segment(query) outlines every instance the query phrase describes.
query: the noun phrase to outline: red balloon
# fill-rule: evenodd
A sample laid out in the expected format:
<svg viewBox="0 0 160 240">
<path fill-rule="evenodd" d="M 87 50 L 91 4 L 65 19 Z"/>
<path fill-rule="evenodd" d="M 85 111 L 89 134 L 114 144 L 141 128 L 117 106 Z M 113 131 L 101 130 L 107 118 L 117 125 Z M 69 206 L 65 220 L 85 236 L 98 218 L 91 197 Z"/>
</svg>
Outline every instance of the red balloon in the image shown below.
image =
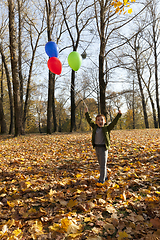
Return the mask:
<svg viewBox="0 0 160 240">
<path fill-rule="evenodd" d="M 62 65 L 61 61 L 57 58 L 56 57 L 53 57 L 49 58 L 49 59 L 47 63 L 48 67 L 51 72 L 55 74 L 60 75 L 62 71 Z"/>
</svg>

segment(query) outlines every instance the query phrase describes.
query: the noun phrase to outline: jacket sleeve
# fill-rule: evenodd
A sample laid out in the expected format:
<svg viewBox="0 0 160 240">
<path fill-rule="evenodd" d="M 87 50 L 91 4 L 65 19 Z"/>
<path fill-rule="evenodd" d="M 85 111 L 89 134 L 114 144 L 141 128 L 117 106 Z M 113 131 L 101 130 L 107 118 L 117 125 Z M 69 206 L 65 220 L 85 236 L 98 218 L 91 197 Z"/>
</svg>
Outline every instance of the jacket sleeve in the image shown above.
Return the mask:
<svg viewBox="0 0 160 240">
<path fill-rule="evenodd" d="M 87 121 L 92 128 L 94 128 L 95 124 L 91 117 L 90 116 L 88 112 L 85 113 L 86 119 Z"/>
<path fill-rule="evenodd" d="M 117 115 L 113 120 L 107 127 L 108 131 L 111 131 L 117 123 L 122 114 L 118 113 Z"/>
</svg>

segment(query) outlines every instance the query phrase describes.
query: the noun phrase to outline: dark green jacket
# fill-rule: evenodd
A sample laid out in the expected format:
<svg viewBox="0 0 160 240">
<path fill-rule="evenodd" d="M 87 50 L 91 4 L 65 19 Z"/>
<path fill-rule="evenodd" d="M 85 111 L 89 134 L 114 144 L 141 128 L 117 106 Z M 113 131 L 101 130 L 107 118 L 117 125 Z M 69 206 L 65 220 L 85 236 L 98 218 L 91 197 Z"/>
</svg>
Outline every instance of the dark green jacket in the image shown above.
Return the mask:
<svg viewBox="0 0 160 240">
<path fill-rule="evenodd" d="M 105 137 L 105 141 L 106 149 L 108 150 L 110 146 L 110 132 L 114 127 L 117 123 L 118 119 L 120 118 L 122 114 L 118 113 L 117 115 L 112 122 L 108 125 L 105 124 L 104 127 L 102 127 L 103 132 Z M 92 128 L 93 129 L 92 134 L 92 144 L 94 148 L 95 146 L 95 136 L 98 125 L 93 121 L 88 112 L 85 113 L 87 121 Z"/>
</svg>

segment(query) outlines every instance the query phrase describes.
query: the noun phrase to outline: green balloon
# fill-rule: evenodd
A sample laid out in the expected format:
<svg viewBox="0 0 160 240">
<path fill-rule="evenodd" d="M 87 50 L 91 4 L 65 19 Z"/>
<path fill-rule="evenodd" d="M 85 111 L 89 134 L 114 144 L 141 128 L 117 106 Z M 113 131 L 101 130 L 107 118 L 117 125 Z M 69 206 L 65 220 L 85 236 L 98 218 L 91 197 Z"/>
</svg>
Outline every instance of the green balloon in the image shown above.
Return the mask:
<svg viewBox="0 0 160 240">
<path fill-rule="evenodd" d="M 75 51 L 74 51 L 70 53 L 68 57 L 68 63 L 71 68 L 75 71 L 76 71 L 81 67 L 82 59 L 81 55 L 77 52 Z"/>
</svg>

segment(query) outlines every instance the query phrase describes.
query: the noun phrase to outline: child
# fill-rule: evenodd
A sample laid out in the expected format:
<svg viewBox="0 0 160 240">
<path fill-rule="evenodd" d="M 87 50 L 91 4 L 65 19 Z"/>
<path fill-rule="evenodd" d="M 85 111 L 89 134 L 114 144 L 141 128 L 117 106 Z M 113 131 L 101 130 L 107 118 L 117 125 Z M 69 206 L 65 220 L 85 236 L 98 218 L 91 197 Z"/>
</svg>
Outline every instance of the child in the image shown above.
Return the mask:
<svg viewBox="0 0 160 240">
<path fill-rule="evenodd" d="M 120 118 L 122 114 L 120 110 L 119 111 L 117 115 L 111 123 L 107 126 L 106 123 L 106 119 L 104 115 L 103 114 L 97 115 L 95 123 L 92 120 L 88 112 L 88 108 L 86 106 L 85 112 L 86 118 L 93 130 L 92 135 L 92 144 L 96 151 L 96 155 L 100 166 L 100 177 L 98 182 L 100 183 L 104 183 L 108 178 L 107 177 L 107 169 L 106 167 L 108 154 L 108 150 L 110 146 L 110 132 L 114 127 L 117 123 L 118 119 Z"/>
</svg>

